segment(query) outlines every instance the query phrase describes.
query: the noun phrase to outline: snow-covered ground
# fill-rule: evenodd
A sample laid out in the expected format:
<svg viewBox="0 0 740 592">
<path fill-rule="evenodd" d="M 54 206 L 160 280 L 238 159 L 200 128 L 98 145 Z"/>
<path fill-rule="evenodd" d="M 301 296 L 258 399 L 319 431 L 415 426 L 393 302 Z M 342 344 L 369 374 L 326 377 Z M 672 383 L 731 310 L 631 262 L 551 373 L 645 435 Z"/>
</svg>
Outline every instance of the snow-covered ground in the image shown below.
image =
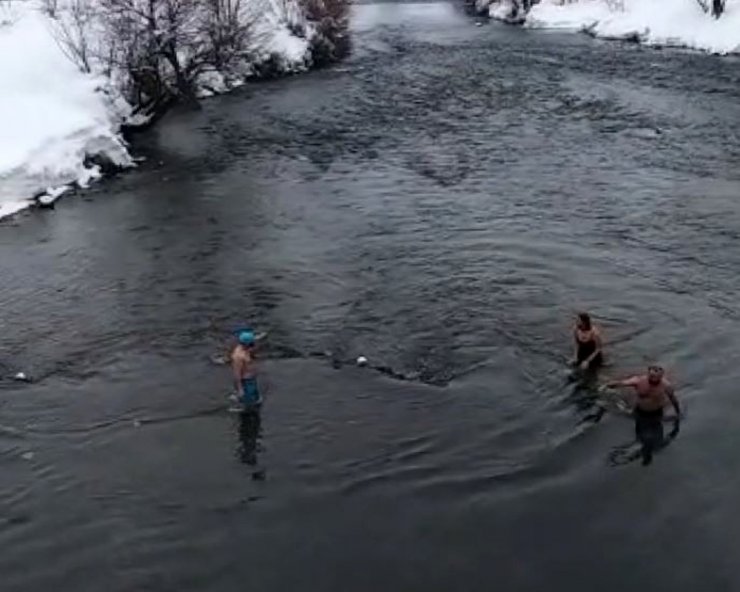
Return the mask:
<svg viewBox="0 0 740 592">
<path fill-rule="evenodd" d="M 134 164 L 119 130 L 132 110 L 105 76 L 82 73 L 63 52 L 53 33 L 55 26 L 51 19 L 39 10 L 36 0 L 6 3 L 0 0 L 0 148 L 0 219 L 33 205 L 33 197 L 46 192 L 40 201 L 48 203 L 59 197 L 70 183 L 84 186 L 101 175 L 100 171 L 87 157 L 102 154 L 110 163 L 123 167 Z M 259 10 L 256 56 L 278 58 L 281 70 L 290 71 L 305 69 L 310 61 L 308 40 L 292 35 L 291 28 L 303 17 L 296 4 L 279 0 L 254 0 L 252 5 Z M 224 84 L 224 76 L 212 72 L 202 95 L 228 90 L 236 84 Z M 245 64 L 239 75 L 248 75 L 252 64 Z"/>
<path fill-rule="evenodd" d="M 689 48 L 721 54 L 740 52 L 740 0 L 727 0 L 725 12 L 718 20 L 703 11 L 697 0 L 543 0 L 531 8 L 525 19 L 525 27 L 564 29 L 586 31 L 598 37 L 621 39 L 635 39 L 646 44 Z M 493 18 L 505 19 L 512 14 L 512 0 L 496 0 L 487 8 Z M 489 4 L 488 0 L 479 0 L 479 6 Z"/>
<path fill-rule="evenodd" d="M 718 20 L 704 12 L 696 0 L 614 0 L 610 2 L 603 0 L 582 0 L 562 4 L 556 0 L 545 0 L 532 8 L 527 17 L 527 25 L 535 27 L 562 28 L 586 30 L 597 36 L 607 38 L 633 38 L 647 44 L 684 47 L 722 54 L 740 52 L 740 0 L 728 0 L 725 12 Z"/>
</svg>

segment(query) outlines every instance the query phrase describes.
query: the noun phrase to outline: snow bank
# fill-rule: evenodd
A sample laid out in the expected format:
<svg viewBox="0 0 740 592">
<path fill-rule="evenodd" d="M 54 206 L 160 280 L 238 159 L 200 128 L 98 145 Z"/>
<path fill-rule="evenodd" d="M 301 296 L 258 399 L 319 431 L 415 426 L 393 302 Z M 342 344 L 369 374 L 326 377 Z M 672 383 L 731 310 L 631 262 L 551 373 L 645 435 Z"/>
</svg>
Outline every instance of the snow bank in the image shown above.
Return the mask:
<svg viewBox="0 0 740 592">
<path fill-rule="evenodd" d="M 10 15 L 4 11 L 5 22 L 0 26 L 0 148 L 0 218 L 29 206 L 31 196 L 48 189 L 50 197 L 59 194 L 58 187 L 75 181 L 84 186 L 101 174 L 97 166 L 84 164 L 88 155 L 101 155 L 117 166 L 131 165 L 131 159 L 117 131 L 127 112 L 127 106 L 104 92 L 105 80 L 81 73 L 60 50 L 50 33 L 45 16 L 25 6 L 17 9 Z"/>
<path fill-rule="evenodd" d="M 583 0 L 564 4 L 556 0 L 544 0 L 532 8 L 527 16 L 526 25 L 532 27 L 584 30 L 599 37 L 621 39 L 632 38 L 647 44 L 686 47 L 721 54 L 740 52 L 740 0 L 728 0 L 724 14 L 718 20 L 704 12 L 695 0 L 628 0 L 609 2 L 605 0 Z"/>
<path fill-rule="evenodd" d="M 119 133 L 122 123 L 133 123 L 132 110 L 109 78 L 101 75 L 83 73 L 62 50 L 55 37 L 60 25 L 39 10 L 36 0 L 7 3 L 0 0 L 0 150 L 0 219 L 32 205 L 36 194 L 38 203 L 49 204 L 58 198 L 69 184 L 76 183 L 83 187 L 101 175 L 100 167 L 92 163 L 91 155 L 116 167 L 132 166 L 133 162 Z M 295 72 L 307 69 L 311 62 L 310 43 L 316 32 L 297 2 L 292 0 L 250 0 L 243 4 L 245 22 L 252 22 L 254 29 L 254 44 L 243 61 L 231 72 L 208 72 L 201 81 L 201 96 L 227 91 L 241 84 L 248 78 L 262 73 L 261 64 L 267 64 L 276 72 Z M 65 18 L 65 11 L 70 5 L 69 0 L 59 0 L 59 18 Z M 90 41 L 95 46 L 103 41 L 93 26 Z M 103 71 L 99 64 L 91 63 L 92 70 Z"/>
</svg>

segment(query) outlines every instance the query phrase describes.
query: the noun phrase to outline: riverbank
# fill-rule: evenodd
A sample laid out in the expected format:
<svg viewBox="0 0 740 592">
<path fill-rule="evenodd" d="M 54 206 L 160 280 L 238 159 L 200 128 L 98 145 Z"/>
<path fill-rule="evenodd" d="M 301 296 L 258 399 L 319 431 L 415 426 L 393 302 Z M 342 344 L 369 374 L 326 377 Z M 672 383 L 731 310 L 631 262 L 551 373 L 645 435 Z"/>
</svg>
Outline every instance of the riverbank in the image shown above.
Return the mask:
<svg viewBox="0 0 740 592">
<path fill-rule="evenodd" d="M 0 219 L 36 205 L 48 206 L 73 187 L 85 187 L 106 173 L 136 165 L 121 131 L 150 123 L 152 116 L 161 114 L 162 107 L 142 113 L 126 91 L 127 83 L 122 76 L 99 56 L 103 55 L 100 28 L 89 15 L 85 15 L 84 30 L 79 26 L 76 12 L 49 14 L 42 2 L 5 3 L 0 8 L 0 81 L 4 89 L 0 102 Z M 199 76 L 194 91 L 199 99 L 233 90 L 250 80 L 302 72 L 326 58 L 320 28 L 297 3 L 266 0 L 250 14 L 248 53 L 220 69 L 210 68 Z M 72 5 L 61 2 L 69 11 Z"/>
<path fill-rule="evenodd" d="M 599 38 L 635 41 L 646 45 L 664 47 L 680 47 L 724 55 L 740 52 L 740 0 L 728 0 L 721 18 L 715 18 L 706 11 L 694 0 L 582 0 L 571 2 L 559 0 L 544 0 L 536 4 L 524 15 L 511 0 L 492 2 L 484 0 L 478 4 L 478 9 L 498 20 L 513 21 L 530 28 L 565 30 L 584 32 Z"/>
<path fill-rule="evenodd" d="M 149 161 L 46 214 L 0 225 L 1 361 L 9 376 L 22 369 L 32 382 L 0 381 L 0 571 L 4 592 L 232 592 L 240 589 L 375 592 L 477 592 L 495 586 L 518 592 L 647 590 L 681 592 L 740 590 L 740 568 L 733 558 L 740 527 L 735 470 L 740 437 L 738 340 L 740 145 L 735 131 L 740 114 L 737 62 L 692 52 L 627 49 L 580 35 L 535 32 L 501 25 L 478 26 L 459 4 L 387 5 L 354 8 L 353 53 L 341 66 L 243 89 L 193 111 L 175 110 L 136 142 Z M 666 364 L 689 414 L 677 439 L 648 466 L 611 464 L 633 439 L 634 425 L 611 412 L 593 424 L 595 394 L 567 382 L 571 315 L 581 307 L 590 310 L 604 330 L 610 363 L 602 380 L 638 373 L 650 359 Z M 260 426 L 228 413 L 229 371 L 210 362 L 234 324 L 243 321 L 270 332 L 260 361 L 266 401 Z M 370 370 L 305 356 L 328 351 L 341 360 L 363 357 L 429 383 L 393 380 Z"/>
</svg>

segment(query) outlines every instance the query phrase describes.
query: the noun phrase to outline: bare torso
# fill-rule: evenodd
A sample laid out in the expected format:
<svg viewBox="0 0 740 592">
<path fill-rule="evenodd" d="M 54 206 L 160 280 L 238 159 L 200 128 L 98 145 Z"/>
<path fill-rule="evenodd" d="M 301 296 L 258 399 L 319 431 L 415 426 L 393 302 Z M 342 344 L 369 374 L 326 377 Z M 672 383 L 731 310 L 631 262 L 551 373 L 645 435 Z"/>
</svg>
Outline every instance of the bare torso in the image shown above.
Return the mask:
<svg viewBox="0 0 740 592">
<path fill-rule="evenodd" d="M 634 388 L 636 395 L 635 407 L 643 411 L 651 412 L 660 410 L 667 406 L 669 402 L 668 394 L 672 388 L 670 384 L 667 380 L 663 379 L 657 384 L 651 384 L 646 376 L 642 376 L 637 378 L 631 386 Z"/>
<path fill-rule="evenodd" d="M 248 349 L 238 344 L 231 354 L 232 366 L 235 372 L 239 377 L 241 379 L 254 378 L 256 375 L 256 364 L 252 352 Z"/>
<path fill-rule="evenodd" d="M 577 327 L 575 329 L 575 337 L 577 342 L 581 344 L 585 344 L 590 342 L 595 341 L 596 337 L 598 334 L 597 330 L 594 328 L 587 330 L 583 330 Z"/>
</svg>

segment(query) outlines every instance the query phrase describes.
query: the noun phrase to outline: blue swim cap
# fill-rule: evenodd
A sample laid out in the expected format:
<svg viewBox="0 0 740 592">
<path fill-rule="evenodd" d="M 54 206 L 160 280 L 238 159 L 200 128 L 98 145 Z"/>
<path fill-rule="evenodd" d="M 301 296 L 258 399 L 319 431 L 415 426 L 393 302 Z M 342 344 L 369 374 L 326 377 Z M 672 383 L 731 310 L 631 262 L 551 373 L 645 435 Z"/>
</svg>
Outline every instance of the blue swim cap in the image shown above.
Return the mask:
<svg viewBox="0 0 740 592">
<path fill-rule="evenodd" d="M 255 337 L 254 333 L 250 330 L 243 330 L 238 333 L 237 338 L 240 344 L 248 346 L 254 345 L 255 341 Z"/>
</svg>

